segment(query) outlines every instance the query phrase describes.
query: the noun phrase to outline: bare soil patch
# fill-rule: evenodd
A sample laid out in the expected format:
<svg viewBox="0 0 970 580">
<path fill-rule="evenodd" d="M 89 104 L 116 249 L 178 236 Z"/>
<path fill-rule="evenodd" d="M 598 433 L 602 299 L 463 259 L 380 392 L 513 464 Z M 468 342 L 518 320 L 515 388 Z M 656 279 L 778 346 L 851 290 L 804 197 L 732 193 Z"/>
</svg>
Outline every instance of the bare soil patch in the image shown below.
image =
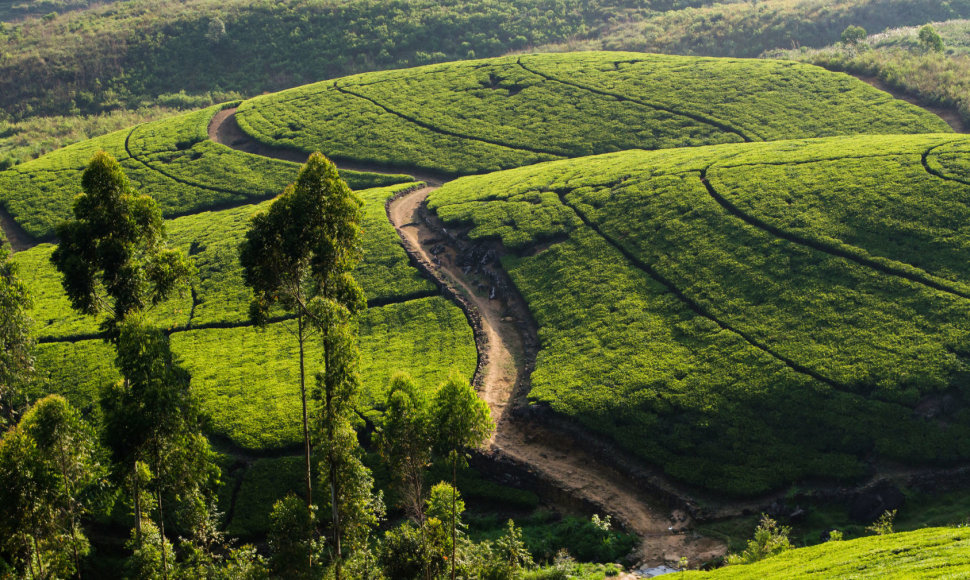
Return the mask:
<svg viewBox="0 0 970 580">
<path fill-rule="evenodd" d="M 0 227 L 12 253 L 27 250 L 39 243 L 23 229 L 12 217 L 6 210 L 0 207 Z"/>
</svg>

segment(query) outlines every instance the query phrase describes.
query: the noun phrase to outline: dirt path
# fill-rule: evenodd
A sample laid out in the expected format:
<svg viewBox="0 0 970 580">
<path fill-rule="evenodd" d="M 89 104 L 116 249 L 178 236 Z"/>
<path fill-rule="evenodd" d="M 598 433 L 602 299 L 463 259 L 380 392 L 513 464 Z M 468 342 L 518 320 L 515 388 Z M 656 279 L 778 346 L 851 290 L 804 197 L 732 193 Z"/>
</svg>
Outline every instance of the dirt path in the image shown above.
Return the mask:
<svg viewBox="0 0 970 580">
<path fill-rule="evenodd" d="M 397 230 L 408 253 L 443 285 L 455 291 L 477 325 L 480 363 L 476 378 L 480 394 L 489 406 L 498 426 L 490 442 L 490 453 L 524 467 L 546 483 L 612 517 L 641 538 L 637 556 L 640 565 L 675 564 L 683 557 L 696 564 L 724 554 L 727 547 L 714 539 L 697 537 L 688 531 L 692 523 L 686 514 L 671 510 L 639 489 L 636 484 L 582 448 L 567 435 L 514 416 L 514 403 L 525 395 L 538 343 L 535 326 L 521 297 L 516 292 L 507 292 L 503 299 L 489 299 L 490 289 L 457 266 L 457 253 L 440 223 L 423 208 L 428 195 L 445 181 L 443 176 L 407 172 L 429 185 L 407 193 L 388 204 L 388 216 Z M 237 150 L 295 162 L 305 162 L 305 153 L 259 144 L 242 132 L 235 119 L 235 109 L 227 109 L 214 116 L 208 130 L 211 139 Z M 387 173 L 388 168 L 337 162 L 341 169 Z"/>
<path fill-rule="evenodd" d="M 6 210 L 0 207 L 0 229 L 10 248 L 12 253 L 26 250 L 38 244 L 37 241 L 26 232 L 13 218 Z"/>
<path fill-rule="evenodd" d="M 902 91 L 892 87 L 877 77 L 848 73 L 860 80 L 899 99 L 921 108 L 938 116 L 948 123 L 955 132 L 965 134 L 970 132 L 970 127 L 967 127 L 959 113 L 953 109 L 936 106 L 928 105 L 918 98 Z"/>
<path fill-rule="evenodd" d="M 569 436 L 516 416 L 511 412 L 518 397 L 522 397 L 534 359 L 536 329 L 521 298 L 514 292 L 504 293 L 503 298 L 490 299 L 490 289 L 474 280 L 459 266 L 456 252 L 434 217 L 422 210 L 422 205 L 434 187 L 426 187 L 408 193 L 389 203 L 388 213 L 408 252 L 443 284 L 457 290 L 467 302 L 465 306 L 477 311 L 483 342 L 483 363 L 477 377 L 482 398 L 489 404 L 498 428 L 490 443 L 492 453 L 521 465 L 568 494 L 611 516 L 642 538 L 637 557 L 641 565 L 675 564 L 683 557 L 696 564 L 725 553 L 725 546 L 713 539 L 696 537 L 688 531 L 692 523 L 685 513 L 671 511 L 639 489 L 637 485 L 579 446 Z"/>
</svg>

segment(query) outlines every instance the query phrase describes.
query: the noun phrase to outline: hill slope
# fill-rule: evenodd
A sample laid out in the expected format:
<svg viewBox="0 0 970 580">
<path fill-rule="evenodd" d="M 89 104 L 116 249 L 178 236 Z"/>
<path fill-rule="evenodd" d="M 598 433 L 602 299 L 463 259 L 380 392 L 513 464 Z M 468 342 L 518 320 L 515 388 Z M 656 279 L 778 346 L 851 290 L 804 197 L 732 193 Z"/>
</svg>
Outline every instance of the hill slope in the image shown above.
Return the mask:
<svg viewBox="0 0 970 580">
<path fill-rule="evenodd" d="M 790 579 L 812 578 L 873 579 L 945 578 L 950 579 L 964 578 L 970 575 L 970 532 L 965 528 L 929 528 L 916 531 L 855 539 L 848 541 L 830 542 L 820 545 L 792 550 L 753 564 L 732 566 L 709 572 L 691 572 L 671 576 L 672 579 L 697 580 L 709 579 L 713 580 L 755 578 Z"/>
<path fill-rule="evenodd" d="M 911 133 L 951 131 L 940 119 L 847 76 L 789 62 L 695 58 L 606 52 L 532 55 L 437 65 L 406 70 L 362 74 L 243 101 L 236 115 L 241 128 L 261 143 L 307 151 L 322 149 L 335 158 L 459 174 L 479 173 L 541 161 L 635 148 L 649 149 L 861 133 Z"/>
<path fill-rule="evenodd" d="M 757 493 L 808 477 L 859 477 L 873 456 L 929 465 L 970 458 L 966 379 L 970 349 L 970 270 L 961 256 L 966 255 L 968 174 L 961 158 L 970 148 L 969 139 L 937 135 L 845 138 L 623 153 L 540 165 L 454 181 L 433 194 L 428 204 L 447 224 L 478 240 L 499 240 L 510 253 L 502 261 L 539 324 L 540 349 L 529 398 L 612 439 L 628 451 L 663 466 L 669 474 L 698 485 L 739 494 Z"/>
</svg>

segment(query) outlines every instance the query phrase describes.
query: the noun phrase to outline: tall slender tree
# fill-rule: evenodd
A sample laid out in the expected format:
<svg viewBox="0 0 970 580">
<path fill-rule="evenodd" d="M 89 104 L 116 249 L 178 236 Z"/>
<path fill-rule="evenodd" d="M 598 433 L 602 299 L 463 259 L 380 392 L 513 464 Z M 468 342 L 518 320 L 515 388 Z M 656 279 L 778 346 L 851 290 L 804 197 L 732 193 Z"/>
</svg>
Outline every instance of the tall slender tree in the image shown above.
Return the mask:
<svg viewBox="0 0 970 580">
<path fill-rule="evenodd" d="M 353 318 L 366 306 L 362 291 L 349 273 L 361 259 L 360 237 L 361 201 L 339 176 L 335 165 L 320 153 L 313 153 L 302 167 L 295 183 L 288 187 L 266 212 L 255 215 L 240 249 L 240 256 L 246 284 L 254 290 L 254 297 L 250 305 L 250 318 L 257 325 L 267 324 L 272 307 L 279 307 L 295 316 L 295 333 L 298 343 L 305 464 L 305 491 L 307 506 L 312 505 L 311 437 L 307 395 L 305 346 L 311 331 L 323 334 L 324 364 L 325 369 L 337 369 L 335 354 L 328 354 L 337 335 L 332 329 Z M 325 405 L 329 396 L 324 394 Z"/>
<path fill-rule="evenodd" d="M 87 552 L 87 540 L 80 528 L 80 518 L 88 514 L 98 498 L 98 493 L 105 489 L 106 467 L 102 464 L 103 454 L 94 431 L 65 399 L 58 395 L 50 395 L 36 402 L 20 423 L 25 432 L 33 439 L 45 460 L 51 464 L 54 487 L 48 491 L 48 497 L 52 504 L 51 512 L 56 519 L 58 529 L 67 531 L 75 573 L 79 578 L 81 574 L 81 556 Z"/>
<path fill-rule="evenodd" d="M 456 489 L 458 467 L 467 465 L 465 450 L 478 447 L 489 438 L 494 428 L 487 403 L 479 398 L 470 384 L 453 374 L 445 384 L 441 386 L 435 395 L 433 405 L 433 412 L 435 431 L 435 447 L 440 454 L 447 457 L 452 469 L 452 490 Z M 453 492 L 451 527 L 452 538 L 451 579 L 455 580 L 455 556 L 457 528 L 457 498 Z"/>
<path fill-rule="evenodd" d="M 200 500 L 205 504 L 218 480 L 219 472 L 207 440 L 201 433 L 201 420 L 197 405 L 189 392 L 189 374 L 177 364 L 170 349 L 168 337 L 158 330 L 148 327 L 135 315 L 130 315 L 118 328 L 116 364 L 125 378 L 104 391 L 101 400 L 104 417 L 104 436 L 118 465 L 134 474 L 131 483 L 135 497 L 137 521 L 141 520 L 141 488 L 146 478 L 137 473 L 139 464 L 148 465 L 157 519 L 157 526 L 163 543 L 165 539 L 165 497 L 178 497 L 183 504 L 193 505 Z M 162 576 L 167 577 L 172 563 L 168 562 L 167 550 L 162 550 Z"/>
<path fill-rule="evenodd" d="M 373 478 L 361 460 L 361 450 L 353 424 L 360 381 L 357 369 L 358 350 L 355 339 L 357 325 L 345 320 L 338 324 L 332 323 L 323 333 L 325 369 L 317 375 L 318 390 L 316 394 L 320 399 L 319 419 L 321 442 L 325 448 L 321 458 L 321 476 L 323 484 L 330 489 L 329 504 L 332 559 L 336 580 L 341 578 L 345 556 L 363 546 L 372 527 L 377 524 L 384 511 L 382 496 L 373 494 Z"/>
<path fill-rule="evenodd" d="M 72 219 L 57 226 L 60 242 L 50 259 L 62 275 L 63 286 L 75 310 L 88 315 L 101 316 L 105 339 L 116 346 L 116 363 L 124 379 L 102 391 L 101 404 L 105 414 L 105 440 L 131 486 L 135 510 L 136 539 L 142 539 L 142 483 L 147 479 L 139 473 L 139 462 L 151 466 L 151 479 L 154 483 L 159 530 L 163 546 L 165 541 L 163 492 L 167 481 L 179 481 L 190 486 L 212 474 L 215 469 L 207 443 L 199 433 L 198 416 L 188 396 L 188 375 L 174 363 L 167 338 L 149 327 L 139 313 L 160 303 L 186 284 L 195 270 L 183 252 L 166 248 L 164 223 L 158 205 L 150 196 L 136 194 L 118 162 L 103 150 L 94 154 L 82 176 L 82 192 L 74 198 Z M 167 577 L 169 565 L 162 550 L 162 574 Z M 208 474 L 185 478 L 185 470 Z M 182 453 L 188 445 L 192 453 Z"/>
<path fill-rule="evenodd" d="M 33 340 L 30 334 L 30 322 L 27 312 L 30 307 L 30 299 L 25 285 L 18 279 L 16 265 L 8 259 L 8 250 L 0 244 L 0 427 L 16 422 L 17 412 L 24 404 L 22 393 L 22 387 L 29 378 L 33 370 L 33 361 L 32 352 Z"/>
<path fill-rule="evenodd" d="M 79 518 L 86 513 L 97 496 L 96 491 L 101 489 L 105 472 L 99 460 L 100 454 L 93 431 L 63 397 L 52 395 L 40 400 L 25 413 L 18 425 L 8 431 L 0 442 L 0 527 L 4 531 L 3 550 L 21 561 L 22 572 L 30 572 L 31 577 L 48 577 L 80 576 L 81 558 L 87 551 L 87 540 L 80 527 Z"/>
</svg>

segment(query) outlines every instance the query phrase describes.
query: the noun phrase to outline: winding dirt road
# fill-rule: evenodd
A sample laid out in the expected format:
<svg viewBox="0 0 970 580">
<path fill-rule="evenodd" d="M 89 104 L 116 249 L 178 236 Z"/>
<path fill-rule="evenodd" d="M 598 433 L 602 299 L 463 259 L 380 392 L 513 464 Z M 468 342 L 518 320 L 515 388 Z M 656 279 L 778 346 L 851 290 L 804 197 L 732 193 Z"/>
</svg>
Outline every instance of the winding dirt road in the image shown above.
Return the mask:
<svg viewBox="0 0 970 580">
<path fill-rule="evenodd" d="M 546 483 L 604 514 L 608 514 L 642 539 L 635 558 L 640 565 L 675 564 L 683 557 L 696 564 L 726 553 L 726 546 L 715 540 L 697 536 L 689 532 L 692 523 L 686 514 L 671 510 L 639 488 L 636 484 L 581 447 L 569 436 L 524 419 L 514 417 L 515 402 L 524 398 L 538 343 L 535 326 L 521 297 L 515 292 L 506 292 L 504 297 L 490 299 L 488 289 L 457 265 L 458 251 L 442 226 L 424 206 L 428 195 L 443 183 L 435 177 L 415 175 L 429 185 L 411 191 L 391 201 L 387 208 L 389 218 L 401 237 L 405 249 L 418 265 L 454 294 L 476 326 L 480 363 L 475 379 L 480 395 L 488 404 L 497 425 L 488 453 L 521 466 Z M 306 154 L 269 147 L 256 143 L 240 130 L 234 118 L 234 109 L 228 109 L 215 116 L 209 128 L 209 138 L 235 149 L 291 161 L 302 161 Z M 341 168 L 375 170 L 381 168 L 341 165 Z"/>
<path fill-rule="evenodd" d="M 691 522 L 685 513 L 673 512 L 638 488 L 634 483 L 583 449 L 571 437 L 513 415 L 514 402 L 525 395 L 522 391 L 534 361 L 526 345 L 536 345 L 536 332 L 521 297 L 510 292 L 502 299 L 490 299 L 489 294 L 458 265 L 454 248 L 445 243 L 448 238 L 434 216 L 422 210 L 423 204 L 435 187 L 424 187 L 398 198 L 389 205 L 389 217 L 401 236 L 408 253 L 436 277 L 439 283 L 456 289 L 465 300 L 464 307 L 475 309 L 484 341 L 484 364 L 479 377 L 480 395 L 489 405 L 497 427 L 490 443 L 490 452 L 530 470 L 539 478 L 615 519 L 641 538 L 637 559 L 641 565 L 676 564 L 682 556 L 698 564 L 725 553 L 725 546 L 712 539 L 697 537 L 689 533 Z"/>
<path fill-rule="evenodd" d="M 36 245 L 37 241 L 33 238 L 2 208 L 0 208 L 0 228 L 12 253 L 26 250 Z"/>
</svg>

